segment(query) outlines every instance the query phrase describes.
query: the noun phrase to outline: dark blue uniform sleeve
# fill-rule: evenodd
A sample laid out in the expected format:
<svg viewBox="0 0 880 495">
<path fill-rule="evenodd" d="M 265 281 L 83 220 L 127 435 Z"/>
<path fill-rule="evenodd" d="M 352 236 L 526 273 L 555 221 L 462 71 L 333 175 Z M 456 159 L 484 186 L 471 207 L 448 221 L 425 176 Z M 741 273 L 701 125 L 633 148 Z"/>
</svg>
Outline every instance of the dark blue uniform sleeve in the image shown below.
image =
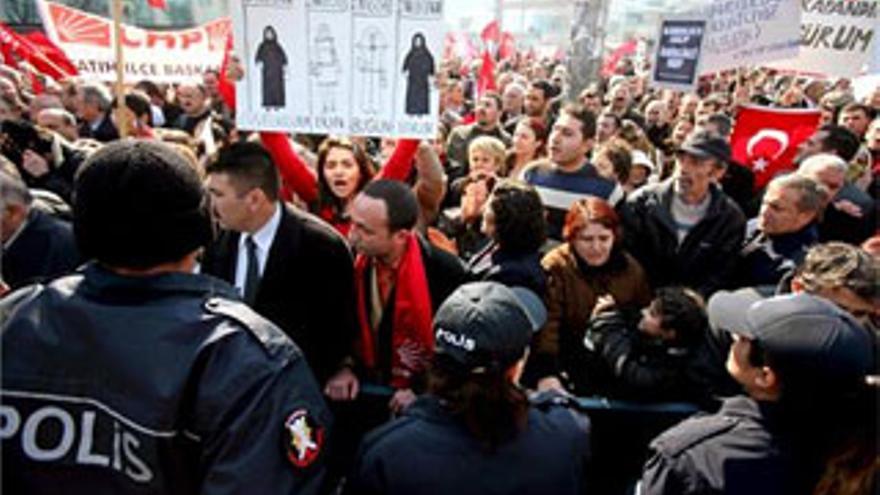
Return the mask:
<svg viewBox="0 0 880 495">
<path fill-rule="evenodd" d="M 331 418 L 317 385 L 300 351 L 289 341 L 268 349 L 245 331 L 220 339 L 227 341 L 209 356 L 201 381 L 193 430 L 201 442 L 203 481 L 201 493 L 207 494 L 260 493 L 297 494 L 319 493 L 324 474 L 324 462 Z"/>
</svg>

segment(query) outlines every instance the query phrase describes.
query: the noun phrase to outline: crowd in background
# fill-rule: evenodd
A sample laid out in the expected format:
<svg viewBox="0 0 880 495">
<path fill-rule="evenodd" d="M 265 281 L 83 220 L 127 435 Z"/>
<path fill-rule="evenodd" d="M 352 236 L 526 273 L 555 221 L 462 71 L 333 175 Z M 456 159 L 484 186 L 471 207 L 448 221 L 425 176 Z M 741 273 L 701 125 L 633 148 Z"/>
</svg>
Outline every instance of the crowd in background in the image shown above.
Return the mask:
<svg viewBox="0 0 880 495">
<path fill-rule="evenodd" d="M 228 91 L 241 69 L 205 73 L 201 83 L 166 85 L 144 80 L 116 96 L 108 85 L 83 79 L 45 85 L 36 95 L 26 73 L 0 65 L 0 186 L 2 213 L 2 294 L 70 273 L 96 256 L 94 248 L 75 241 L 76 172 L 89 157 L 121 136 L 169 143 L 205 183 L 217 232 L 200 255 L 198 271 L 226 280 L 255 311 L 277 325 L 300 346 L 336 418 L 338 446 L 328 464 L 333 480 L 347 477 L 354 465 L 368 471 L 356 449 L 365 433 L 409 409 L 427 391 L 442 393 L 436 374 L 432 320 L 445 299 L 468 281 L 490 281 L 531 290 L 546 306 L 546 321 L 532 337 L 519 382 L 524 389 L 645 404 L 686 403 L 709 413 L 718 410 L 720 398 L 741 394 L 767 401 L 763 380 L 728 361 L 746 345 L 721 326 L 727 298 L 769 299 L 805 293 L 830 302 L 864 330 L 873 357 L 880 325 L 878 198 L 880 187 L 880 87 L 858 101 L 848 81 L 811 78 L 759 68 L 730 70 L 701 78 L 693 94 L 651 87 L 638 61 L 624 60 L 615 72 L 573 95 L 564 63 L 519 54 L 496 65 L 493 90 L 478 91 L 479 66 L 456 59 L 443 60 L 434 82 L 440 104 L 436 138 L 429 140 L 303 135 L 237 130 L 234 99 Z M 783 430 L 782 448 L 803 453 L 800 493 L 867 493 L 876 488 L 876 389 L 853 398 L 836 382 L 799 398 Z M 822 113 L 819 127 L 799 148 L 791 169 L 756 188 L 753 170 L 731 158 L 730 138 L 740 108 L 747 104 L 783 108 L 816 108 Z M 663 437 L 624 454 L 648 463 L 641 478 L 644 493 L 685 493 L 691 480 L 674 464 L 694 442 Z M 801 388 L 802 375 L 783 377 L 789 399 Z M 850 412 L 866 407 L 875 411 L 866 418 Z M 763 364 L 751 354 L 746 361 L 756 370 Z M 380 400 L 361 400 L 377 389 Z"/>
</svg>

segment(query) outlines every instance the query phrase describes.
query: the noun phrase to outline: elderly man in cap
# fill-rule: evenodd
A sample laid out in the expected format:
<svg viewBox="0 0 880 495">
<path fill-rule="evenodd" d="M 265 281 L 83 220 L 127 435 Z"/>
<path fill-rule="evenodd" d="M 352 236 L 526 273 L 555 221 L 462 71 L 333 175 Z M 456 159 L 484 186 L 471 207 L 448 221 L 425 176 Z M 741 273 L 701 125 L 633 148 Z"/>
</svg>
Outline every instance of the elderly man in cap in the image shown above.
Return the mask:
<svg viewBox="0 0 880 495">
<path fill-rule="evenodd" d="M 822 298 L 806 294 L 780 296 L 756 302 L 748 294 L 723 292 L 710 299 L 708 310 L 711 324 L 734 334 L 734 342 L 727 358 L 727 370 L 747 394 L 726 399 L 718 413 L 688 419 L 657 437 L 651 444 L 652 454 L 644 469 L 639 493 L 646 495 L 664 494 L 725 493 L 754 495 L 812 493 L 832 452 L 841 446 L 841 438 L 861 438 L 859 425 L 870 431 L 876 412 L 866 380 L 873 367 L 873 351 L 870 334 L 847 313 Z M 835 474 L 847 471 L 842 467 Z"/>
<path fill-rule="evenodd" d="M 533 332 L 539 329 L 546 318 L 546 312 L 539 298 L 528 289 L 507 287 L 495 282 L 476 282 L 459 287 L 441 306 L 434 321 L 435 354 L 429 374 L 428 391 L 402 417 L 372 432 L 363 443 L 356 468 L 346 488 L 350 493 L 419 494 L 566 494 L 584 493 L 585 466 L 589 453 L 589 424 L 587 418 L 569 409 L 569 398 L 558 395 L 547 395 L 531 401 L 517 384 Z"/>
<path fill-rule="evenodd" d="M 661 183 L 647 185 L 628 198 L 622 209 L 625 236 L 624 240 L 630 253 L 634 255 L 646 269 L 652 286 L 684 285 L 696 289 L 706 297 L 721 288 L 732 278 L 737 253 L 741 247 L 745 231 L 745 218 L 739 207 L 727 196 L 717 184 L 730 160 L 730 147 L 724 139 L 708 132 L 698 132 L 684 142 L 676 154 L 676 169 L 673 177 Z"/>
</svg>

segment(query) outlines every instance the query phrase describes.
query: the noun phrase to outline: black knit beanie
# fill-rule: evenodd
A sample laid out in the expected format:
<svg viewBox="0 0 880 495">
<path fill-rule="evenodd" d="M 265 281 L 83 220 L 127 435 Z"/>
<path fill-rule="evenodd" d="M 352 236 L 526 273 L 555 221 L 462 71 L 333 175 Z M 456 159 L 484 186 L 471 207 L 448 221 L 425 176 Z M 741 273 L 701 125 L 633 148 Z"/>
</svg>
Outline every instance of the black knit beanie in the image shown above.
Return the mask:
<svg viewBox="0 0 880 495">
<path fill-rule="evenodd" d="M 73 199 L 74 215 L 74 231 L 78 246 L 84 255 L 115 267 L 143 269 L 178 260 L 195 249 L 210 242 L 213 233 L 205 193 L 198 174 L 173 147 L 159 142 L 140 140 L 123 140 L 108 144 L 94 153 L 81 167 L 76 176 Z"/>
</svg>

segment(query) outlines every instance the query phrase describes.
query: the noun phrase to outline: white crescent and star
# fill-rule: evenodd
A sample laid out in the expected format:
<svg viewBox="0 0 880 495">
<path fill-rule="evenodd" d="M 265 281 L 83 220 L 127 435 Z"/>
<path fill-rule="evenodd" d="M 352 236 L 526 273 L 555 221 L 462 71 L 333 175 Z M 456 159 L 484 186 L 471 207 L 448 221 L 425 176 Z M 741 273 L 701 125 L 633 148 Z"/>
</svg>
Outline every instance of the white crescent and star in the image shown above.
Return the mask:
<svg viewBox="0 0 880 495">
<path fill-rule="evenodd" d="M 790 143 L 788 134 L 780 129 L 763 129 L 750 138 L 747 143 L 746 150 L 747 155 L 753 164 L 753 170 L 756 172 L 763 172 L 766 168 L 768 164 L 776 160 L 785 153 L 788 148 Z M 760 157 L 756 159 L 752 159 L 754 147 L 764 139 L 776 140 L 779 144 L 779 150 L 773 156 L 768 158 Z"/>
</svg>

